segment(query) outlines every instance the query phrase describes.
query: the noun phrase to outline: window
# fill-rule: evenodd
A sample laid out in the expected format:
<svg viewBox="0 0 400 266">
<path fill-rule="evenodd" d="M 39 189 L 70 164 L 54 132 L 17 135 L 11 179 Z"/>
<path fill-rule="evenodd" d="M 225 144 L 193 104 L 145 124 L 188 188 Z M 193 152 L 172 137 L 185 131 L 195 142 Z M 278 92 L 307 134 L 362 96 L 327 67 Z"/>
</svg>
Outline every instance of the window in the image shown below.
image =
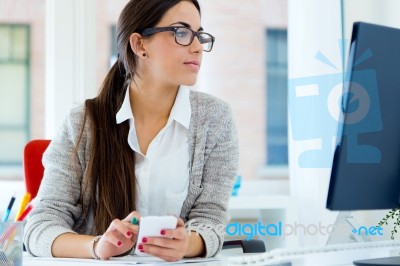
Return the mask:
<svg viewBox="0 0 400 266">
<path fill-rule="evenodd" d="M 116 25 L 112 25 L 111 28 L 111 52 L 110 63 L 110 67 L 112 67 L 117 60 L 118 58 L 117 38 L 116 31 Z"/>
<path fill-rule="evenodd" d="M 267 166 L 280 166 L 288 164 L 287 116 L 287 52 L 287 29 L 269 29 L 266 31 L 267 55 L 267 67 L 266 71 L 267 85 L 267 145 Z"/>
<path fill-rule="evenodd" d="M 30 83 L 29 79 L 30 71 L 29 49 L 30 43 L 30 29 L 28 25 L 0 24 L 0 121 L 0 166 L 21 166 L 23 150 L 25 144 L 29 138 L 29 89 Z"/>
</svg>

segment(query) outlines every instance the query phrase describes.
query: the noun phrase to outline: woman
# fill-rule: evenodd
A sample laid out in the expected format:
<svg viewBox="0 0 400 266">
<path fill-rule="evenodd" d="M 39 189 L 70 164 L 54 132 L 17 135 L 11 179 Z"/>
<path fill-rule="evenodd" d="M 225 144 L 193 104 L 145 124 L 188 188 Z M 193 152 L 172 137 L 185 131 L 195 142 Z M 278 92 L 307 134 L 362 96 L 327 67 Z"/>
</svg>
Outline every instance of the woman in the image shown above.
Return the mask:
<svg viewBox="0 0 400 266">
<path fill-rule="evenodd" d="M 215 38 L 202 30 L 200 22 L 200 8 L 197 0 L 131 0 L 121 13 L 117 26 L 118 59 L 108 74 L 97 97 L 86 101 L 84 107 L 73 109 L 65 121 L 60 132 L 52 141 L 43 158 L 45 173 L 37 198 L 37 205 L 26 224 L 24 241 L 28 251 L 36 256 L 72 257 L 104 259 L 129 253 L 135 245 L 143 252 L 171 262 L 185 257 L 212 257 L 221 250 L 224 236 L 220 229 L 228 223 L 227 205 L 238 164 L 238 146 L 234 122 L 229 106 L 214 97 L 198 92 L 190 91 L 184 86 L 195 84 L 200 66 L 203 51 L 211 51 Z M 141 216 L 174 214 L 180 217 L 176 230 L 162 230 L 161 234 L 170 238 L 147 237 L 137 240 L 138 226 L 130 222 L 133 217 L 139 220 Z"/>
</svg>

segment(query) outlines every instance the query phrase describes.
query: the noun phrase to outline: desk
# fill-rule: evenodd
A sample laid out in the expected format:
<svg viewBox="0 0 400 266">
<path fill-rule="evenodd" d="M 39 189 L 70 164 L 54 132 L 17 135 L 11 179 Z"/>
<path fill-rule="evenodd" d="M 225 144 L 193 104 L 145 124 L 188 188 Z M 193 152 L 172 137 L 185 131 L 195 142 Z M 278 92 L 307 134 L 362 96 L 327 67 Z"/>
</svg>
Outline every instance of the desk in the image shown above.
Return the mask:
<svg viewBox="0 0 400 266">
<path fill-rule="evenodd" d="M 346 255 L 342 254 L 330 253 L 332 254 L 315 254 L 308 258 L 306 258 L 307 256 L 293 258 L 289 260 L 276 260 L 259 264 L 250 264 L 248 265 L 283 266 L 288 266 L 290 262 L 292 266 L 354 266 L 352 262 L 354 260 L 360 259 L 360 257 L 351 256 L 350 253 Z M 41 260 L 25 258 L 22 266 L 75 266 L 98 265 L 118 266 L 123 265 L 131 265 L 129 264 L 113 263 L 113 261 L 105 261 L 87 260 L 87 262 L 77 261 L 70 261 L 63 259 L 39 259 Z M 220 255 L 218 261 L 212 261 L 196 263 L 189 263 L 193 266 L 221 266 L 238 265 L 236 264 L 230 264 L 226 255 Z M 144 264 L 147 265 L 186 265 L 182 263 L 166 263 L 160 264 L 154 263 L 152 264 Z M 371 258 L 370 256 L 362 256 L 366 259 Z M 232 255 L 235 256 L 244 256 L 242 255 Z"/>
<path fill-rule="evenodd" d="M 384 248 L 349 250 L 325 253 L 318 253 L 301 255 L 257 264 L 250 264 L 253 265 L 284 265 L 288 265 L 288 259 L 293 266 L 354 266 L 352 261 L 361 259 L 365 259 L 381 257 L 385 257 L 390 255 L 390 248 Z M 87 260 L 74 261 L 67 259 L 53 259 L 51 258 L 47 259 L 43 258 L 39 259 L 30 257 L 29 255 L 25 254 L 24 261 L 24 266 L 61 266 L 96 265 L 128 265 L 126 264 L 116 263 L 111 260 L 107 261 Z M 238 257 L 236 256 L 242 257 L 257 256 L 257 254 L 227 253 L 223 251 L 217 257 L 217 261 L 202 262 L 190 265 L 197 266 L 219 266 L 234 265 L 229 263 L 229 258 Z M 185 265 L 181 263 L 168 263 L 160 264 L 155 263 L 145 265 Z"/>
<path fill-rule="evenodd" d="M 37 258 L 33 257 L 28 254 L 24 254 L 23 266 L 69 266 L 102 265 L 107 265 L 112 266 L 119 265 L 117 266 L 124 265 L 135 265 L 134 263 L 130 264 L 125 258 L 125 262 L 120 260 L 124 258 L 113 258 L 116 260 L 108 260 L 106 261 L 90 259 L 72 259 L 56 258 L 58 259 L 52 258 Z M 226 265 L 226 257 L 222 256 L 217 256 L 218 259 L 213 261 L 200 262 L 195 264 L 191 263 L 189 265 L 204 266 L 221 266 Z M 144 265 L 185 265 L 185 263 L 179 263 L 158 262 L 154 263 L 147 263 Z M 132 262 L 134 259 L 132 257 Z"/>
<path fill-rule="evenodd" d="M 262 254 L 242 254 L 240 257 L 236 258 L 236 254 L 229 258 L 228 259 L 229 265 L 246 265 L 243 261 L 253 263 L 248 265 L 276 265 L 307 266 L 351 266 L 355 260 L 359 260 L 397 256 L 400 254 L 400 244 L 396 241 L 378 241 L 376 242 L 369 242 L 358 244 L 352 244 L 334 245 L 322 248 L 316 247 L 310 247 L 292 250 L 280 250 Z"/>
</svg>

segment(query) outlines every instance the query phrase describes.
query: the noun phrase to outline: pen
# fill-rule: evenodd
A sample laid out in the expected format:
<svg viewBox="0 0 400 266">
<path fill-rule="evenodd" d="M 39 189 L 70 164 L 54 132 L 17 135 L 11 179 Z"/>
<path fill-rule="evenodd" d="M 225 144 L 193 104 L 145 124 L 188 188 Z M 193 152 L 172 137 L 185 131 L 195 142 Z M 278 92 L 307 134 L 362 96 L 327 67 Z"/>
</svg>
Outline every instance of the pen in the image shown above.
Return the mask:
<svg viewBox="0 0 400 266">
<path fill-rule="evenodd" d="M 15 221 L 18 221 L 18 219 L 21 215 L 25 209 L 31 198 L 31 194 L 28 192 L 26 193 L 25 194 L 21 200 L 21 202 L 17 213 L 15 219 Z"/>
<path fill-rule="evenodd" d="M 15 201 L 15 196 L 12 196 L 12 197 L 6 210 L 3 216 L 2 221 L 2 222 L 6 222 L 8 219 L 11 212 L 11 210 Z"/>
<path fill-rule="evenodd" d="M 16 229 L 16 224 L 14 223 L 10 225 L 5 232 L 0 235 L 0 251 L 4 245 L 11 236 L 12 236 Z"/>
<path fill-rule="evenodd" d="M 5 242 L 11 235 L 16 228 L 16 224 L 14 223 L 8 228 L 4 234 L 0 235 L 0 246 L 4 245 Z M 18 222 L 19 222 L 23 221 L 32 209 L 34 207 L 30 204 L 28 204 L 28 205 L 24 211 L 20 216 L 17 221 Z"/>
<path fill-rule="evenodd" d="M 17 231 L 15 230 L 14 229 L 8 238 L 5 242 L 3 248 L 1 248 L 5 251 L 7 251 L 8 248 L 13 242 Z"/>
<path fill-rule="evenodd" d="M 20 216 L 17 221 L 23 221 L 32 209 L 34 207 L 30 204 L 29 204 L 24 211 Z"/>
</svg>

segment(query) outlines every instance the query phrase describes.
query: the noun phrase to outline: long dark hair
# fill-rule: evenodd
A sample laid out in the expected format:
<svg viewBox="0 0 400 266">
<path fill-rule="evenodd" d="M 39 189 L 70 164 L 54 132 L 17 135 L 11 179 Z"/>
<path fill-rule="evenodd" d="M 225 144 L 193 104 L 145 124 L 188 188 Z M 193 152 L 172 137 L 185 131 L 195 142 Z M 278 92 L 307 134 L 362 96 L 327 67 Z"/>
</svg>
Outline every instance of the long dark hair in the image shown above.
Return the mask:
<svg viewBox="0 0 400 266">
<path fill-rule="evenodd" d="M 116 115 L 123 102 L 129 82 L 137 73 L 137 57 L 131 49 L 129 41 L 130 35 L 135 32 L 140 33 L 145 29 L 156 25 L 167 11 L 181 1 L 189 1 L 193 3 L 200 13 L 199 3 L 195 0 L 131 0 L 126 5 L 120 15 L 117 26 L 117 44 L 119 55 L 117 60 L 108 73 L 101 87 L 99 95 L 95 98 L 86 100 L 84 120 L 76 151 L 82 137 L 83 129 L 89 118 L 90 122 L 90 157 L 87 166 L 86 177 L 89 181 L 82 187 L 81 202 L 83 207 L 83 196 L 89 187 L 90 190 L 94 213 L 94 230 L 97 235 L 105 232 L 113 219 L 117 218 L 121 219 L 136 209 L 137 188 L 135 172 L 135 155 L 127 141 L 129 129 L 129 121 L 120 124 L 116 124 Z"/>
</svg>

